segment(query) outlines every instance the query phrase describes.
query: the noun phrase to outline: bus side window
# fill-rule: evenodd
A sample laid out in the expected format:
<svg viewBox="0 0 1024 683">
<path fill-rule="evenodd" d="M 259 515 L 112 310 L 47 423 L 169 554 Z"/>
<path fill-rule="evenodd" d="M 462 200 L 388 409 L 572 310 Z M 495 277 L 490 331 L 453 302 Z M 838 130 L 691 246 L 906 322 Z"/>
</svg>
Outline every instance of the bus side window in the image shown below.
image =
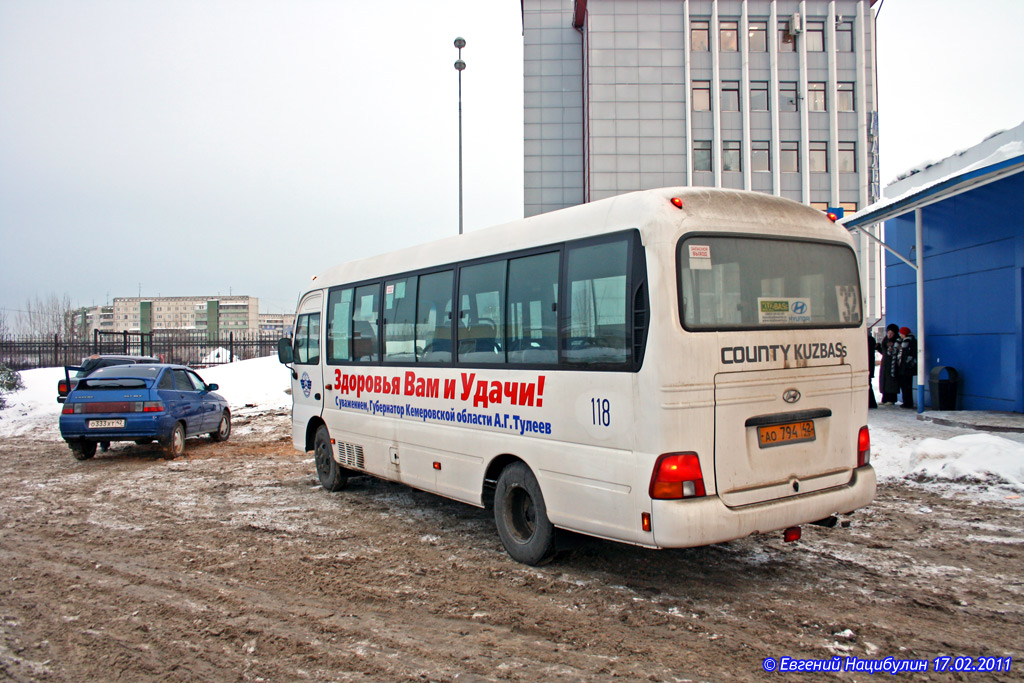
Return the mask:
<svg viewBox="0 0 1024 683">
<path fill-rule="evenodd" d="M 459 299 L 462 303 L 459 312 L 458 341 L 458 358 L 460 362 L 479 363 L 505 363 L 505 357 L 503 345 L 504 333 L 504 302 L 506 267 L 507 261 L 502 260 L 466 267 L 460 269 L 459 290 Z"/>
<path fill-rule="evenodd" d="M 449 362 L 452 358 L 452 324 L 451 313 L 452 305 L 453 271 L 449 270 L 441 272 L 424 275 L 419 278 L 415 339 L 417 359 L 422 362 Z"/>
<path fill-rule="evenodd" d="M 509 265 L 508 302 L 506 326 L 507 330 L 506 345 L 508 352 L 508 362 L 512 364 L 555 364 L 558 360 L 557 337 L 557 300 L 559 269 L 559 253 L 554 252 L 510 260 Z"/>
<path fill-rule="evenodd" d="M 351 324 L 353 292 L 352 288 L 332 290 L 328 298 L 328 317 L 326 341 L 327 345 L 327 363 L 335 363 L 352 360 L 351 349 Z"/>
<path fill-rule="evenodd" d="M 314 365 L 319 364 L 320 313 L 305 314 L 298 317 L 293 345 L 295 364 L 306 365 Z"/>
<path fill-rule="evenodd" d="M 378 338 L 378 322 L 380 295 L 380 284 L 373 284 L 360 287 L 355 290 L 355 295 L 352 319 L 352 352 L 353 360 L 365 362 L 375 362 L 379 360 Z"/>
<path fill-rule="evenodd" d="M 414 332 L 417 280 L 416 276 L 393 280 L 386 280 L 384 286 L 384 360 L 388 362 L 413 362 L 416 357 Z"/>
<path fill-rule="evenodd" d="M 628 242 L 624 239 L 612 242 L 568 248 L 568 316 L 563 318 L 563 339 L 566 360 L 573 364 L 620 364 L 629 361 L 629 350 L 627 346 L 628 320 L 627 268 Z"/>
</svg>

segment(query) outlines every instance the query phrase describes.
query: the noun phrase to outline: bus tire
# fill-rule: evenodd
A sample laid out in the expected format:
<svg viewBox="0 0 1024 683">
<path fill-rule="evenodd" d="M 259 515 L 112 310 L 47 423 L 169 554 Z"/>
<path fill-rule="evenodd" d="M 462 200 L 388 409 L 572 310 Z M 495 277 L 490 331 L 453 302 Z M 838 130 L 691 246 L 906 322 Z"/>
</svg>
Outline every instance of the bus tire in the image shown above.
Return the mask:
<svg viewBox="0 0 1024 683">
<path fill-rule="evenodd" d="M 555 556 L 555 531 L 546 514 L 546 506 L 536 477 L 525 463 L 515 462 L 504 469 L 499 476 L 495 490 L 494 509 L 495 521 L 499 536 L 507 552 L 516 561 L 533 566 L 545 564 Z"/>
<path fill-rule="evenodd" d="M 321 425 L 317 430 L 314 443 L 314 458 L 318 477 L 322 487 L 328 491 L 335 492 L 340 490 L 346 486 L 348 478 L 343 470 L 333 458 L 332 447 L 328 429 L 325 425 Z"/>
<path fill-rule="evenodd" d="M 92 441 L 78 441 L 70 443 L 70 448 L 74 457 L 79 461 L 90 459 L 95 455 L 97 447 L 97 443 Z"/>
</svg>

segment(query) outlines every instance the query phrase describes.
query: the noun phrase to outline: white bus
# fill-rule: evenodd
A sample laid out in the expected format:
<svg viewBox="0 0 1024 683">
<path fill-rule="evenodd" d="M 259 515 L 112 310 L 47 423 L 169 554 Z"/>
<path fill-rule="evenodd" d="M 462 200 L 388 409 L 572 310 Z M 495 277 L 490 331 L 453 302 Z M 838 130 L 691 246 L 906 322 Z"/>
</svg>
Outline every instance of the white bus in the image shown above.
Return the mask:
<svg viewBox="0 0 1024 683">
<path fill-rule="evenodd" d="M 798 539 L 800 524 L 830 521 L 872 501 L 876 485 L 867 430 L 867 352 L 856 258 L 847 232 L 816 210 L 786 199 L 740 191 L 676 188 L 628 194 L 338 266 L 313 279 L 317 287 L 299 299 L 294 337 L 279 346 L 280 359 L 293 370 L 293 443 L 299 451 L 313 451 L 320 483 L 329 491 L 340 490 L 352 475 L 371 475 L 492 509 L 501 541 L 514 560 L 537 565 L 552 557 L 556 528 L 653 548 L 699 546 L 781 529 Z"/>
</svg>

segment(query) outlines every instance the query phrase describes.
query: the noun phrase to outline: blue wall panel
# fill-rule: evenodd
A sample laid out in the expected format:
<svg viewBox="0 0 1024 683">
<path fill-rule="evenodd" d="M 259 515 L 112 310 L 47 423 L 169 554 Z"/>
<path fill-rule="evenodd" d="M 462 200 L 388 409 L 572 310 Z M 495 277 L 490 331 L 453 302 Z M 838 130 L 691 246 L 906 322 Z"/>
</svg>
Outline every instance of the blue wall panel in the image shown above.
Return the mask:
<svg viewBox="0 0 1024 683">
<path fill-rule="evenodd" d="M 1003 410 L 1024 412 L 1024 220 L 1019 198 L 1024 197 L 1024 172 L 927 207 L 923 211 L 925 263 L 926 370 L 940 364 L 956 367 L 961 377 L 961 408 L 972 410 Z M 886 320 L 901 326 L 916 328 L 916 276 L 913 270 L 887 252 L 886 257 Z M 886 222 L 886 242 L 913 261 L 914 213 Z"/>
</svg>

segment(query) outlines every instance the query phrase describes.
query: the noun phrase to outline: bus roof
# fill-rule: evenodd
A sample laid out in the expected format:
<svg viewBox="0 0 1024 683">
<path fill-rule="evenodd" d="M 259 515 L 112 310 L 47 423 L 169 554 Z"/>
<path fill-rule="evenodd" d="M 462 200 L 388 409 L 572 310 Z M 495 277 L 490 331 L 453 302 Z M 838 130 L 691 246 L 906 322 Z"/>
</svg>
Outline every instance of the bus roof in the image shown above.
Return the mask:
<svg viewBox="0 0 1024 683">
<path fill-rule="evenodd" d="M 643 243 L 669 239 L 679 231 L 724 230 L 763 234 L 775 234 L 851 242 L 848 232 L 832 223 L 821 211 L 788 199 L 750 191 L 687 187 L 674 187 L 628 193 L 382 254 L 340 264 L 315 277 L 315 289 L 407 272 L 486 256 L 495 253 L 525 249 L 634 228 L 639 229 Z M 676 196 L 683 202 L 679 209 L 669 201 Z"/>
</svg>

